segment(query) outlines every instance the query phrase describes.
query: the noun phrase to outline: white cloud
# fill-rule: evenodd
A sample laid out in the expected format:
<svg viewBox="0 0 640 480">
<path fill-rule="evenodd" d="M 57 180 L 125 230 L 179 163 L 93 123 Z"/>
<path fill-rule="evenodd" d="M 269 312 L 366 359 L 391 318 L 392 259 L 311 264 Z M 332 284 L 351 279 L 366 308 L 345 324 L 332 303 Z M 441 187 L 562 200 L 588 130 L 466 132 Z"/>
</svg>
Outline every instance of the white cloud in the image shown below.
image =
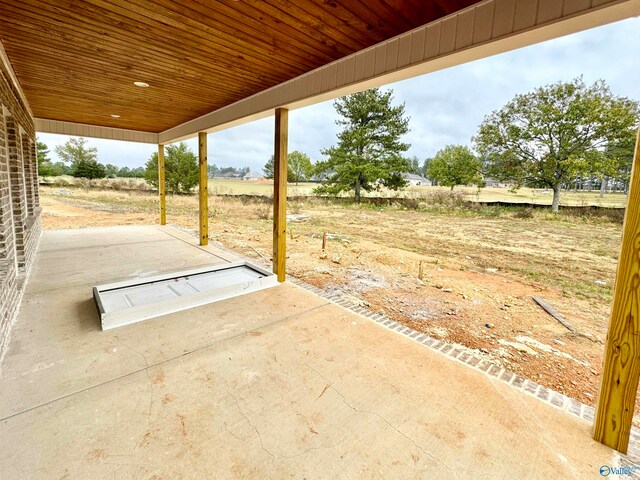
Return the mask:
<svg viewBox="0 0 640 480">
<path fill-rule="evenodd" d="M 412 146 L 409 153 L 423 159 L 433 155 L 441 148 L 450 143 L 468 144 L 485 115 L 500 107 L 518 93 L 524 93 L 542 85 L 567 80 L 583 75 L 586 82 L 591 83 L 599 79 L 605 79 L 615 94 L 640 99 L 637 81 L 640 74 L 640 19 L 635 18 L 583 32 L 389 85 L 393 89 L 395 100 L 405 102 L 407 114 L 411 117 L 411 130 L 406 139 Z M 209 135 L 209 162 L 224 166 L 246 166 L 259 171 L 266 161 L 273 153 L 273 117 Z M 308 154 L 315 160 L 321 158 L 320 150 L 335 144 L 338 127 L 335 123 L 336 116 L 331 101 L 289 112 L 289 151 L 300 150 Z M 123 166 L 141 166 L 155 150 L 156 146 L 123 142 L 89 139 L 90 144 L 98 147 L 100 162 Z M 58 135 L 40 134 L 40 138 L 53 150 L 53 146 L 64 143 L 68 137 Z M 196 138 L 187 142 L 193 150 L 197 150 Z"/>
</svg>

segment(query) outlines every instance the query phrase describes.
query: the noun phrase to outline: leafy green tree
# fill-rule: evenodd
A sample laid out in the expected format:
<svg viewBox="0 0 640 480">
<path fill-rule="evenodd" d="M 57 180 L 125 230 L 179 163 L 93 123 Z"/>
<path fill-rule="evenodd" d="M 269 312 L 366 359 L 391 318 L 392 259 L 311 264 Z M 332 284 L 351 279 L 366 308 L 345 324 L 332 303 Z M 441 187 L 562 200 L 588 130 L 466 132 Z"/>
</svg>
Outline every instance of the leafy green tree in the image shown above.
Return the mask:
<svg viewBox="0 0 640 480">
<path fill-rule="evenodd" d="M 36 142 L 36 153 L 38 164 L 38 175 L 44 178 L 45 177 L 55 176 L 55 172 L 49 156 L 48 156 L 50 152 L 46 144 L 38 140 Z"/>
<path fill-rule="evenodd" d="M 270 179 L 274 179 L 274 156 L 272 155 L 267 162 L 263 168 L 264 178 Z M 289 160 L 288 165 L 288 171 L 287 178 L 288 182 L 291 181 L 294 176 L 291 169 L 291 163 Z"/>
<path fill-rule="evenodd" d="M 263 174 L 265 178 L 269 179 L 273 179 L 274 177 L 274 156 L 272 155 L 266 163 L 263 168 Z"/>
<path fill-rule="evenodd" d="M 288 154 L 288 182 L 294 182 L 297 184 L 301 181 L 307 180 L 312 176 L 314 168 L 309 156 L 296 150 Z"/>
<path fill-rule="evenodd" d="M 72 173 L 72 168 L 62 162 L 59 161 L 52 164 L 52 176 L 71 175 Z"/>
<path fill-rule="evenodd" d="M 481 169 L 481 162 L 472 152 L 468 147 L 460 145 L 449 145 L 437 152 L 434 158 L 429 161 L 428 166 L 428 174 L 429 178 L 436 180 L 439 185 L 450 187 L 452 191 L 456 185 L 477 185 L 482 182 Z"/>
<path fill-rule="evenodd" d="M 600 178 L 601 184 L 600 196 L 602 197 L 607 187 L 608 180 L 611 178 L 626 184 L 629 180 L 634 154 L 636 138 L 636 132 L 633 130 L 628 130 L 627 134 L 623 137 L 614 142 L 609 143 L 605 149 L 596 156 L 593 162 L 590 162 L 590 173 Z"/>
<path fill-rule="evenodd" d="M 136 167 L 131 170 L 131 177 L 134 178 L 144 178 L 145 172 L 145 168 L 143 167 Z"/>
<path fill-rule="evenodd" d="M 104 178 L 106 174 L 105 166 L 93 160 L 82 159 L 75 162 L 72 170 L 72 174 L 74 177 L 81 178 L 93 179 Z"/>
<path fill-rule="evenodd" d="M 211 164 L 207 166 L 208 170 L 208 177 L 210 178 L 214 178 L 219 171 L 219 167 L 215 164 Z"/>
<path fill-rule="evenodd" d="M 97 162 L 97 147 L 86 147 L 87 140 L 82 137 L 77 138 L 71 138 L 64 144 L 56 147 L 56 152 L 59 158 L 64 162 L 74 167 L 76 163 L 83 160 Z"/>
<path fill-rule="evenodd" d="M 334 103 L 335 111 L 342 117 L 335 122 L 343 127 L 336 145 L 321 152 L 328 158 L 316 164 L 316 173 L 326 175 L 326 180 L 315 190 L 319 193 L 337 194 L 346 191 L 353 191 L 357 202 L 360 201 L 362 191 L 376 190 L 383 186 L 396 190 L 405 186 L 407 182 L 402 178 L 403 173 L 411 171 L 411 163 L 401 155 L 408 150 L 409 144 L 401 142 L 401 137 L 409 131 L 409 119 L 405 115 L 405 105 L 392 106 L 392 90 L 382 91 L 376 88 L 337 99 Z"/>
<path fill-rule="evenodd" d="M 37 139 L 36 142 L 36 152 L 37 158 L 39 162 L 50 162 L 51 160 L 48 155 L 49 155 L 50 151 L 47 145 L 43 142 Z"/>
<path fill-rule="evenodd" d="M 588 87 L 580 77 L 568 83 L 561 82 L 538 88 L 529 93 L 516 96 L 501 109 L 492 113 L 484 119 L 474 140 L 477 148 L 485 163 L 487 174 L 499 180 L 512 182 L 516 187 L 525 186 L 552 188 L 554 192 L 552 210 L 557 212 L 562 184 L 571 182 L 578 174 L 589 169 L 589 163 L 599 156 L 593 152 L 603 150 L 628 135 L 630 130 L 634 130 L 638 122 L 639 104 L 627 98 L 614 96 L 604 81 L 600 80 Z"/>
<path fill-rule="evenodd" d="M 238 172 L 235 167 L 222 167 L 219 169 L 219 173 L 222 174 L 232 174 L 236 175 L 239 173 Z"/>
<path fill-rule="evenodd" d="M 144 178 L 145 172 L 145 167 L 139 167 L 131 168 L 127 167 L 123 167 L 118 170 L 117 176 L 124 178 Z"/>
<path fill-rule="evenodd" d="M 413 173 L 419 175 L 423 175 L 422 168 L 420 164 L 420 162 L 417 156 L 414 156 L 409 160 L 411 164 L 411 173 Z"/>
<path fill-rule="evenodd" d="M 171 193 L 189 193 L 198 183 L 199 171 L 197 157 L 188 147 L 185 142 L 180 143 L 167 146 L 165 156 L 165 178 L 167 191 Z M 157 152 L 150 157 L 145 166 L 144 178 L 148 183 L 157 188 L 158 184 Z"/>
<path fill-rule="evenodd" d="M 437 181 L 429 176 L 428 169 L 429 171 L 429 165 L 433 158 L 428 158 L 423 161 L 423 162 L 421 166 L 420 173 L 425 177 L 432 181 L 435 186 L 437 182 Z"/>
<path fill-rule="evenodd" d="M 112 164 L 107 164 L 103 167 L 105 167 L 105 171 L 107 179 L 108 178 L 115 178 L 119 176 L 119 168 L 116 166 Z"/>
</svg>

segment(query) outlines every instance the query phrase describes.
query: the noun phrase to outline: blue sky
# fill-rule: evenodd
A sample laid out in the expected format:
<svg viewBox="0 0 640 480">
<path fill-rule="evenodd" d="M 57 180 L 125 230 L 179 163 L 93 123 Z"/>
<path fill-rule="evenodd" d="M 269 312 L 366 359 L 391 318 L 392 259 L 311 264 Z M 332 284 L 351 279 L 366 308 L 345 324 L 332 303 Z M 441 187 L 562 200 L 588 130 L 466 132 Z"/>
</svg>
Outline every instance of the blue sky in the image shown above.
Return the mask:
<svg viewBox="0 0 640 480">
<path fill-rule="evenodd" d="M 576 34 L 392 84 L 384 88 L 393 88 L 395 102 L 405 102 L 411 130 L 405 140 L 412 145 L 407 155 L 414 155 L 422 160 L 433 155 L 447 144 L 469 144 L 484 116 L 508 102 L 515 94 L 527 92 L 539 86 L 560 81 L 567 81 L 582 74 L 587 84 L 603 78 L 615 94 L 640 100 L 640 89 L 637 81 L 640 76 L 640 18 L 634 18 Z M 209 135 L 209 162 L 222 166 L 248 167 L 259 172 L 273 152 L 273 117 L 261 120 Z M 320 150 L 335 144 L 338 128 L 335 124 L 336 115 L 331 101 L 289 112 L 289 151 L 299 150 L 308 154 L 315 161 L 321 158 Z M 143 165 L 157 146 L 96 139 L 88 139 L 90 145 L 98 147 L 99 162 L 132 167 Z M 39 138 L 50 147 L 53 159 L 57 160 L 53 147 L 65 142 L 69 137 L 61 135 L 40 134 Z M 186 141 L 193 151 L 198 151 L 196 138 Z"/>
</svg>

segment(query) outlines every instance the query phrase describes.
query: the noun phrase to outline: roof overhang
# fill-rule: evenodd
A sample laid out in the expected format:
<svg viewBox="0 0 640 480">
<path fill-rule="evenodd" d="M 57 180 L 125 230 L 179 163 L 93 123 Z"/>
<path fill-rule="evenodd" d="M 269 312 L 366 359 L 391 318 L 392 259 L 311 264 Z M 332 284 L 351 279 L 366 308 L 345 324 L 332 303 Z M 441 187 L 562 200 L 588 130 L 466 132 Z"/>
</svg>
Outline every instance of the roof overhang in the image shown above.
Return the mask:
<svg viewBox="0 0 640 480">
<path fill-rule="evenodd" d="M 160 143 L 170 143 L 191 137 L 200 131 L 214 132 L 272 115 L 276 107 L 296 109 L 356 92 L 425 74 L 621 20 L 640 15 L 640 0 L 602 1 L 592 3 L 600 5 L 589 7 L 590 2 L 539 2 L 554 6 L 547 16 L 540 13 L 534 2 L 522 2 L 488 0 L 339 60 L 236 103 L 160 133 L 159 138 Z M 563 7 L 562 3 L 575 5 L 573 9 Z M 524 3 L 530 6 L 524 9 L 516 8 Z"/>
<path fill-rule="evenodd" d="M 355 92 L 409 78 L 627 18 L 640 15 L 640 0 L 540 0 L 536 1 L 486 0 L 477 3 L 469 0 L 461 3 L 470 5 L 405 32 L 339 58 L 271 86 L 247 94 L 236 100 L 202 114 L 197 114 L 198 109 L 190 110 L 193 114 L 188 120 L 156 132 L 143 129 L 116 127 L 114 119 L 103 122 L 89 123 L 73 120 L 86 117 L 86 106 L 79 104 L 76 114 L 70 110 L 71 120 L 39 117 L 39 96 L 29 97 L 30 88 L 25 87 L 25 98 L 31 101 L 37 120 L 37 131 L 152 143 L 170 143 L 191 137 L 202 131 L 214 132 L 271 115 L 276 107 L 299 108 Z M 28 72 L 21 71 L 28 59 L 21 58 L 13 79 L 22 83 L 22 75 L 30 86 Z M 151 103 L 150 111 L 173 108 L 172 102 Z M 113 108 L 111 96 L 106 93 L 100 101 L 108 110 Z M 131 102 L 135 103 L 141 92 L 133 86 Z M 8 48 L 4 60 L 12 61 L 12 50 Z M 91 4 L 103 4 L 102 0 L 90 0 Z M 244 77 L 239 74 L 237 82 L 242 82 Z M 0 22 L 0 36 L 4 24 Z M 24 52 L 32 51 L 24 46 Z M 40 0 L 29 0 L 31 4 Z"/>
</svg>

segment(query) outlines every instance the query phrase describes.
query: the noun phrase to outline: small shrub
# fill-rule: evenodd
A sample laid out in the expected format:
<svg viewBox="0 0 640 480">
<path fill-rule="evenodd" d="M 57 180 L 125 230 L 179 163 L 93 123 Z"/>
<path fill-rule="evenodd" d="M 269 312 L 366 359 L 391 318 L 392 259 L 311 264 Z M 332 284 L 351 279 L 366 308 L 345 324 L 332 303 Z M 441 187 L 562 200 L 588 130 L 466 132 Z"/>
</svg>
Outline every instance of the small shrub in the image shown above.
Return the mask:
<svg viewBox="0 0 640 480">
<path fill-rule="evenodd" d="M 459 207 L 464 206 L 466 202 L 464 193 L 457 191 L 448 191 L 438 190 L 428 194 L 425 199 L 428 204 L 452 208 L 455 207 Z"/>
<path fill-rule="evenodd" d="M 530 219 L 534 217 L 533 210 L 532 208 L 527 208 L 518 211 L 514 214 L 514 218 L 521 219 Z"/>
<path fill-rule="evenodd" d="M 122 183 L 119 181 L 114 179 L 110 184 L 110 186 L 114 191 L 118 191 L 122 190 Z"/>
<path fill-rule="evenodd" d="M 76 186 L 83 189 L 89 189 L 91 186 L 91 180 L 90 180 L 86 178 L 76 178 L 74 182 L 75 186 Z"/>
<path fill-rule="evenodd" d="M 289 202 L 288 206 L 287 210 L 291 213 L 296 214 L 300 214 L 304 205 L 302 202 L 298 201 L 291 201 L 293 202 Z"/>
<path fill-rule="evenodd" d="M 268 204 L 259 204 L 255 206 L 253 210 L 256 215 L 258 219 L 265 220 L 269 220 L 271 216 L 272 210 L 272 206 Z"/>
<path fill-rule="evenodd" d="M 66 187 L 70 186 L 70 182 L 63 178 L 56 178 L 49 184 L 55 187 Z"/>
<path fill-rule="evenodd" d="M 403 203 L 406 208 L 415 210 L 419 208 L 420 204 L 419 200 L 415 198 L 406 198 Z"/>
</svg>

